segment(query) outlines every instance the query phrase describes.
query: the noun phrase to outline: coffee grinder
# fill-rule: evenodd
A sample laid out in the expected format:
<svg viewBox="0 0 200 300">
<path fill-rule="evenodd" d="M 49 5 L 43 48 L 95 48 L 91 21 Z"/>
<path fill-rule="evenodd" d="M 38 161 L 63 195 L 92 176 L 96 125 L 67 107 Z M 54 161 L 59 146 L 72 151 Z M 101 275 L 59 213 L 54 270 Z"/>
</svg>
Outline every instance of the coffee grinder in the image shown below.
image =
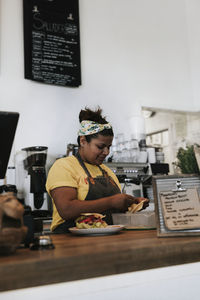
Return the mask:
<svg viewBox="0 0 200 300">
<path fill-rule="evenodd" d="M 26 151 L 26 159 L 24 159 L 24 167 L 26 171 L 27 169 L 28 175 L 27 177 L 29 182 L 27 184 L 29 191 L 27 191 L 25 199 L 25 203 L 31 207 L 33 215 L 39 217 L 45 217 L 49 215 L 48 206 L 47 195 L 45 187 L 46 179 L 46 172 L 45 168 L 47 156 L 47 151 L 48 147 L 42 146 L 35 146 L 31 147 L 24 148 L 21 150 Z"/>
</svg>

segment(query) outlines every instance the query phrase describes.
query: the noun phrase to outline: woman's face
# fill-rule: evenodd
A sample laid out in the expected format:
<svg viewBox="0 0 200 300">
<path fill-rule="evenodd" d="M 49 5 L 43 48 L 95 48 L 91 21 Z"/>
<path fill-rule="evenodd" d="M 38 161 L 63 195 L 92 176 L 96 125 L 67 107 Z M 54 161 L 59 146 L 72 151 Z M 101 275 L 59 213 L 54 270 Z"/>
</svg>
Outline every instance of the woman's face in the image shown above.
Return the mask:
<svg viewBox="0 0 200 300">
<path fill-rule="evenodd" d="M 94 138 L 88 143 L 83 135 L 80 138 L 80 154 L 83 160 L 84 161 L 94 165 L 98 165 L 102 164 L 104 160 L 109 153 L 111 145 L 112 145 L 113 137 L 114 136 L 104 136 L 99 134 L 97 138 Z"/>
</svg>

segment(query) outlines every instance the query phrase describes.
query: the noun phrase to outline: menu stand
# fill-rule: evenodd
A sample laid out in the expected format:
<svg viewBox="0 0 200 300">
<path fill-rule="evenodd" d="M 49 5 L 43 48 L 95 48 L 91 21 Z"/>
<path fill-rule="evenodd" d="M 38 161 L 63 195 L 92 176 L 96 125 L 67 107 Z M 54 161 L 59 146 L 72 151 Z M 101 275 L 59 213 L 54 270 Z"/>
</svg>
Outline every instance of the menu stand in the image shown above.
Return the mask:
<svg viewBox="0 0 200 300">
<path fill-rule="evenodd" d="M 160 237 L 191 236 L 200 235 L 200 203 L 199 199 L 200 191 L 200 176 L 195 174 L 189 175 L 175 175 L 157 176 L 153 176 L 152 180 L 153 184 L 153 189 L 155 205 L 156 220 L 157 226 L 157 236 Z"/>
</svg>

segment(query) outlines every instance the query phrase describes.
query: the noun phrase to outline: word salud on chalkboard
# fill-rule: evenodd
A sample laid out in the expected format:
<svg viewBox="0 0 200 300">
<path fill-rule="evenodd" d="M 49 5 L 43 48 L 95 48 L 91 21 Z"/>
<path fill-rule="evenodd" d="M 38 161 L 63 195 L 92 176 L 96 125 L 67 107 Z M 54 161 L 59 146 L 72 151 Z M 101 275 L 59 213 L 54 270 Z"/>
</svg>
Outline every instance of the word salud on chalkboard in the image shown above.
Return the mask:
<svg viewBox="0 0 200 300">
<path fill-rule="evenodd" d="M 200 204 L 198 192 L 195 188 L 185 190 L 181 191 L 170 191 L 160 192 L 160 199 L 162 206 L 163 214 L 165 225 L 169 230 L 174 230 L 191 229 L 200 228 Z"/>
<path fill-rule="evenodd" d="M 80 49 L 79 16 L 79 9 L 78 0 L 24 0 L 23 4 L 24 8 L 24 40 L 25 62 L 25 78 L 49 84 L 65 86 L 78 87 L 81 83 Z"/>
</svg>

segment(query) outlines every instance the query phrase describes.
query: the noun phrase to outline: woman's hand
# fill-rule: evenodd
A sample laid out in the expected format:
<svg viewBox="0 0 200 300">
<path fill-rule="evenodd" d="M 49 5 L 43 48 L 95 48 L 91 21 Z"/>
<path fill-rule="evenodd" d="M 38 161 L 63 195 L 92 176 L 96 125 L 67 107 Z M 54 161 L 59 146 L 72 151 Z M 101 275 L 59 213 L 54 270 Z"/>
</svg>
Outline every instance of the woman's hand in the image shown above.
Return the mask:
<svg viewBox="0 0 200 300">
<path fill-rule="evenodd" d="M 143 201 L 144 201 L 143 208 L 144 210 L 148 205 L 149 207 L 149 199 L 141 197 L 134 197 L 128 194 L 121 193 L 123 194 L 118 194 L 111 196 L 111 208 L 117 211 L 124 212 L 126 212 L 127 211 L 129 206 L 130 206 L 134 203 L 137 204 Z"/>
<path fill-rule="evenodd" d="M 144 201 L 142 210 L 149 206 L 149 204 L 150 200 L 146 198 L 142 197 L 135 197 L 135 198 L 138 202 L 136 203 L 139 203 L 143 201 Z"/>
</svg>

